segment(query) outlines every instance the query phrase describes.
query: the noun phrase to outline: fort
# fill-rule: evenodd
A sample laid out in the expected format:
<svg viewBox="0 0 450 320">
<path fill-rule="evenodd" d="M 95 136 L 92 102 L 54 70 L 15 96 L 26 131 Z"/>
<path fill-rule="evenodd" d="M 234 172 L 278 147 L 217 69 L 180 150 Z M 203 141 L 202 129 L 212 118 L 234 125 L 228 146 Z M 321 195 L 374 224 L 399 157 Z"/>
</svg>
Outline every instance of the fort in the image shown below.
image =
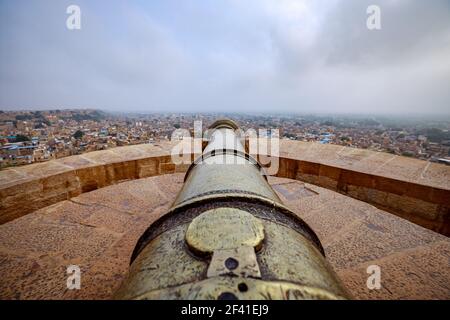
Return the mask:
<svg viewBox="0 0 450 320">
<path fill-rule="evenodd" d="M 164 214 L 172 203 L 183 183 L 183 176 L 189 164 L 177 165 L 171 162 L 170 152 L 175 142 L 121 147 L 0 171 L 0 299 L 110 299 L 128 272 L 130 257 L 137 240 L 149 225 Z M 450 272 L 448 267 L 450 258 L 450 166 L 378 152 L 319 143 L 280 140 L 280 168 L 276 177 L 269 177 L 270 184 L 287 206 L 314 229 L 323 245 L 327 259 L 353 297 L 360 299 L 450 299 Z M 67 265 L 80 265 L 82 275 L 81 290 L 66 289 Z M 371 265 L 379 265 L 382 271 L 381 290 L 371 290 L 366 287 L 367 269 Z"/>
</svg>

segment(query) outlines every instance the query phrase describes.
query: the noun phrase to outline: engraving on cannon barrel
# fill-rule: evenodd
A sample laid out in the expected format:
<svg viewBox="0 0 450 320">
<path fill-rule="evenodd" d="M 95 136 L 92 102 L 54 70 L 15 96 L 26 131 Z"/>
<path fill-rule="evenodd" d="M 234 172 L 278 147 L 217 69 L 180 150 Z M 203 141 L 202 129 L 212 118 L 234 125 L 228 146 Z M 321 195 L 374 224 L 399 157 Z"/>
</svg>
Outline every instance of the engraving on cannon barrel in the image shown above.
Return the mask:
<svg viewBox="0 0 450 320">
<path fill-rule="evenodd" d="M 243 246 L 253 247 L 259 249 L 264 238 L 264 227 L 261 221 L 248 212 L 233 208 L 218 208 L 209 210 L 196 217 L 190 224 L 186 233 L 186 241 L 189 247 L 195 252 L 201 254 L 210 254 L 217 250 L 234 249 Z"/>
</svg>

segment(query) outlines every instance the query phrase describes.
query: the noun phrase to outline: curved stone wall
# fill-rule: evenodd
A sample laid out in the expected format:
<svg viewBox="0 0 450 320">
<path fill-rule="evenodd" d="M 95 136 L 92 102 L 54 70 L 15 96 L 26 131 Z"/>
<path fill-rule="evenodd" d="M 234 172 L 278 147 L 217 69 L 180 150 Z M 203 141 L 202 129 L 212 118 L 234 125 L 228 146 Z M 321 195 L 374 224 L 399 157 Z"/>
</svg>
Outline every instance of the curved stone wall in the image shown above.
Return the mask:
<svg viewBox="0 0 450 320">
<path fill-rule="evenodd" d="M 432 230 L 450 236 L 450 166 L 374 151 L 331 145 L 323 145 L 316 143 L 308 143 L 282 140 L 280 148 L 280 168 L 278 176 L 300 180 L 330 189 L 368 203 Z"/>
<path fill-rule="evenodd" d="M 111 299 L 129 272 L 130 258 L 140 236 L 154 222 L 167 212 L 183 184 L 184 173 L 175 173 L 129 181 L 105 187 L 41 209 L 0 226 L 0 299 Z M 354 299 L 441 299 L 450 299 L 450 269 L 448 263 L 450 256 L 450 239 L 378 209 L 371 205 L 320 187 L 290 179 L 269 177 L 268 181 L 286 206 L 307 223 L 317 234 L 323 246 L 327 259 Z M 81 271 L 81 290 L 67 290 L 67 266 L 77 264 Z M 378 265 L 382 271 L 382 286 L 378 291 L 367 288 L 368 266 Z"/>
<path fill-rule="evenodd" d="M 450 167 L 443 165 L 383 153 L 332 145 L 281 140 L 280 145 L 279 170 L 277 176 L 300 180 L 336 191 L 349 196 L 369 203 L 425 227 L 449 236 L 450 232 Z M 158 143 L 123 147 L 89 153 L 21 167 L 7 169 L 0 171 L 0 224 L 7 222 L 44 207 L 79 195 L 100 188 L 123 181 L 171 173 L 187 171 L 188 165 L 176 165 L 172 163 L 170 155 L 174 142 Z"/>
</svg>

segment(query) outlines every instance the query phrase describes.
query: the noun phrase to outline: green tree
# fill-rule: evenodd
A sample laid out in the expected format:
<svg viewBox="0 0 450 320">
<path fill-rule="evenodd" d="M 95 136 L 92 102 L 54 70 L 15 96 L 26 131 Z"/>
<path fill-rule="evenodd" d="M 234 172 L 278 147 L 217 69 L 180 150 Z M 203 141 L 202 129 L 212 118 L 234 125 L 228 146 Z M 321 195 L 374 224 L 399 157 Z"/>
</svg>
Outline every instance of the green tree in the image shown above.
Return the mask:
<svg viewBox="0 0 450 320">
<path fill-rule="evenodd" d="M 24 135 L 18 134 L 16 137 L 15 141 L 18 142 L 30 141 L 30 138 L 29 137 Z"/>
<path fill-rule="evenodd" d="M 16 115 L 15 118 L 17 120 L 24 121 L 33 119 L 33 116 L 29 114 L 26 114 L 22 115 Z"/>
<path fill-rule="evenodd" d="M 77 130 L 74 134 L 73 137 L 76 139 L 81 139 L 84 135 L 84 134 L 81 130 Z"/>
</svg>

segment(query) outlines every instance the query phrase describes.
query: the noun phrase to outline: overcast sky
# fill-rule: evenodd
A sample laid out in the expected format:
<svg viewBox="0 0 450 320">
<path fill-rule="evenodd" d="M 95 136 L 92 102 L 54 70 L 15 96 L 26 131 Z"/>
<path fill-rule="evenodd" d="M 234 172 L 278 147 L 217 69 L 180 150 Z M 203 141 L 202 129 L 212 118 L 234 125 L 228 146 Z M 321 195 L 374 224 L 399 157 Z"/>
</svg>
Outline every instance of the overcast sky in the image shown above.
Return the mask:
<svg viewBox="0 0 450 320">
<path fill-rule="evenodd" d="M 450 0 L 201 0 L 102 1 L 98 0 L 0 0 L 0 109 L 100 108 L 105 110 L 151 112 L 167 111 L 200 112 L 229 111 L 262 112 L 429 113 L 450 115 Z M 67 30 L 66 25 L 66 9 L 71 3 L 81 7 L 81 30 Z M 381 8 L 381 30 L 371 31 L 366 28 L 367 6 L 375 4 Z"/>
</svg>

